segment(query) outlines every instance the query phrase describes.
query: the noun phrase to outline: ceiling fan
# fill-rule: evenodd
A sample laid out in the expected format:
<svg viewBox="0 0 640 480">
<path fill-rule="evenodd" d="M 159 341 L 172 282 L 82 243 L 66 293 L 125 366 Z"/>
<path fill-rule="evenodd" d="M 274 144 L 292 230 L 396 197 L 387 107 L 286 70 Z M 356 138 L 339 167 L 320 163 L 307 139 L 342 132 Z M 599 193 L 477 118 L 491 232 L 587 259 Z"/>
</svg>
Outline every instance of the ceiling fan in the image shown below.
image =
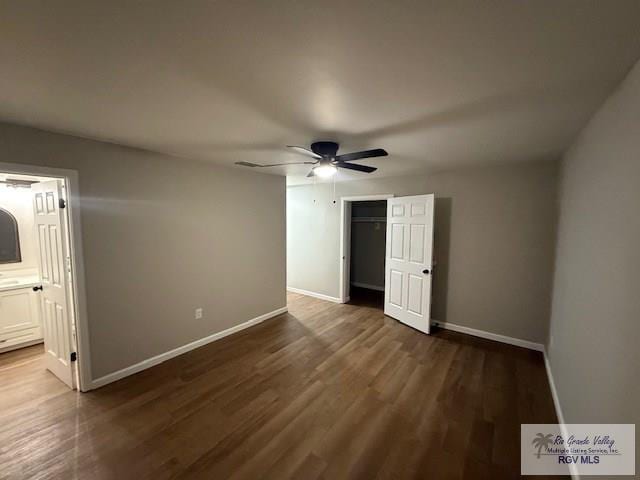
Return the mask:
<svg viewBox="0 0 640 480">
<path fill-rule="evenodd" d="M 298 153 L 311 157 L 314 161 L 283 163 L 273 164 L 258 164 L 247 162 L 236 162 L 237 165 L 262 168 L 286 165 L 306 164 L 314 166 L 306 177 L 331 177 L 337 172 L 337 168 L 341 168 L 358 171 L 366 173 L 371 173 L 377 170 L 377 168 L 348 162 L 365 158 L 386 156 L 389 154 L 383 149 L 375 149 L 337 155 L 339 144 L 334 142 L 324 141 L 311 143 L 310 150 L 304 147 L 298 146 L 287 145 L 287 147 Z"/>
</svg>

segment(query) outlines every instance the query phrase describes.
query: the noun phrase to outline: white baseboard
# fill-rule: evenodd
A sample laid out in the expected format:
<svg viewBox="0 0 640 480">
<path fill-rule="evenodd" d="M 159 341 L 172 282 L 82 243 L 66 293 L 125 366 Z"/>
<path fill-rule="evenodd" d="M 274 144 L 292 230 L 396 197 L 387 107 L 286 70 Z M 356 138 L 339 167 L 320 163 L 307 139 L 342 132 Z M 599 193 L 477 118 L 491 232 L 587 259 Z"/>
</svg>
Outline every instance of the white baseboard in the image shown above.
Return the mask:
<svg viewBox="0 0 640 480">
<path fill-rule="evenodd" d="M 356 282 L 351 282 L 352 287 L 353 286 L 367 289 L 384 292 L 384 287 L 382 286 L 373 285 L 364 283 Z"/>
<path fill-rule="evenodd" d="M 544 354 L 544 358 L 545 366 L 551 391 L 553 401 L 559 423 L 565 424 L 565 420 L 560 404 L 559 399 L 556 388 L 554 379 L 548 357 L 548 356 L 545 350 Z"/>
<path fill-rule="evenodd" d="M 195 341 L 156 356 L 149 358 L 138 363 L 117 371 L 95 379 L 91 383 L 91 389 L 95 389 L 116 381 L 139 372 L 200 347 L 260 323 L 266 320 L 284 313 L 288 311 L 286 306 L 267 313 L 230 328 Z"/>
<path fill-rule="evenodd" d="M 567 431 L 565 418 L 561 406 L 550 364 L 546 350 L 543 351 L 546 371 L 554 405 L 563 438 L 569 438 L 569 432 Z M 572 479 L 579 480 L 580 478 L 575 464 L 570 464 L 569 468 Z"/>
<path fill-rule="evenodd" d="M 432 321 L 432 324 L 440 328 L 467 334 L 487 339 L 517 346 L 537 351 L 544 352 L 544 346 L 543 344 L 506 336 L 489 332 L 445 322 Z"/>
<path fill-rule="evenodd" d="M 287 291 L 304 295 L 309 296 L 320 299 L 336 303 L 343 303 L 340 298 L 330 296 L 293 287 L 287 287 Z"/>
</svg>

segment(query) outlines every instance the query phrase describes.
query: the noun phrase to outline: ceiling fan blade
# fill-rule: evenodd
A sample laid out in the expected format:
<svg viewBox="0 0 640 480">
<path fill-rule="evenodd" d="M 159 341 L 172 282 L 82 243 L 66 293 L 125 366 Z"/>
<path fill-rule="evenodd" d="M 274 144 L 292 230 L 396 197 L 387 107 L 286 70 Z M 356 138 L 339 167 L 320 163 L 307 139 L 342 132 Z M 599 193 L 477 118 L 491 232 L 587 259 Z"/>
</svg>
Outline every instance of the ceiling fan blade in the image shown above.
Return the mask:
<svg viewBox="0 0 640 480">
<path fill-rule="evenodd" d="M 300 146 L 296 146 L 288 145 L 286 147 L 291 149 L 298 153 L 309 156 L 316 159 L 321 159 L 322 157 L 321 156 L 306 148 Z"/>
<path fill-rule="evenodd" d="M 314 169 L 312 169 L 307 175 L 306 177 L 308 178 L 313 177 L 315 176 Z"/>
<path fill-rule="evenodd" d="M 259 168 L 266 167 L 283 166 L 288 165 L 313 165 L 318 162 L 291 162 L 287 163 L 269 164 L 258 164 L 247 162 L 235 162 L 236 165 L 238 165 L 255 168 L 256 167 L 261 167 Z"/>
<path fill-rule="evenodd" d="M 341 168 L 347 169 L 354 170 L 367 173 L 371 173 L 377 170 L 377 168 L 358 164 L 356 164 L 339 162 L 335 164 L 336 167 Z"/>
<path fill-rule="evenodd" d="M 240 162 L 235 162 L 236 165 L 244 166 L 249 167 L 259 167 L 263 166 L 258 164 L 247 162 L 242 161 Z"/>
<path fill-rule="evenodd" d="M 373 149 L 364 151 L 349 153 L 337 156 L 335 159 L 336 161 L 343 162 L 351 161 L 360 159 L 374 157 L 386 156 L 389 154 L 383 149 Z"/>
</svg>

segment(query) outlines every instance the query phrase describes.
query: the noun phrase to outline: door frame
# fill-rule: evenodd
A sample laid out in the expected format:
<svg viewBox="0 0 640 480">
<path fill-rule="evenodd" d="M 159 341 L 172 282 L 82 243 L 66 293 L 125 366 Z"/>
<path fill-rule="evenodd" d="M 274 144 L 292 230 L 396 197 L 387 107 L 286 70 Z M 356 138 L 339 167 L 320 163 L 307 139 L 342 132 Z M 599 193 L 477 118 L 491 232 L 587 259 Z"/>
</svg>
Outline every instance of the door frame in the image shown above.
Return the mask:
<svg viewBox="0 0 640 480">
<path fill-rule="evenodd" d="M 79 174 L 76 170 L 33 165 L 0 162 L 0 171 L 4 173 L 50 177 L 54 179 L 62 179 L 65 183 L 67 199 L 67 214 L 68 232 L 70 244 L 71 267 L 72 299 L 76 326 L 77 370 L 78 374 L 77 387 L 79 391 L 84 392 L 91 389 L 91 362 L 89 338 L 89 324 L 87 312 L 85 275 L 80 212 Z"/>
<path fill-rule="evenodd" d="M 350 276 L 350 269 L 349 265 L 350 259 L 351 237 L 351 227 L 350 223 L 351 219 L 351 203 L 358 201 L 373 201 L 386 200 L 394 197 L 394 194 L 374 194 L 372 195 L 350 196 L 341 197 L 340 218 L 340 238 L 339 259 L 338 257 L 340 275 L 339 282 L 339 297 L 340 303 L 345 303 L 349 301 L 349 295 L 348 291 Z"/>
</svg>

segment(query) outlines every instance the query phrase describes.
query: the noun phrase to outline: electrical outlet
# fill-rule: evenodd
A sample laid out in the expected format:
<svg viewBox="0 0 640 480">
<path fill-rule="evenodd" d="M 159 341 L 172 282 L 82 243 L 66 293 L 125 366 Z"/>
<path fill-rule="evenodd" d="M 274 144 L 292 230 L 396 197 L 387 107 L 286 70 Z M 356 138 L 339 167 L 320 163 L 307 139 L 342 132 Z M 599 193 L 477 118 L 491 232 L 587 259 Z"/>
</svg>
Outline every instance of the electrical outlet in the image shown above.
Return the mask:
<svg viewBox="0 0 640 480">
<path fill-rule="evenodd" d="M 202 319 L 203 317 L 203 309 L 201 308 L 196 308 L 195 311 L 195 319 Z"/>
</svg>

